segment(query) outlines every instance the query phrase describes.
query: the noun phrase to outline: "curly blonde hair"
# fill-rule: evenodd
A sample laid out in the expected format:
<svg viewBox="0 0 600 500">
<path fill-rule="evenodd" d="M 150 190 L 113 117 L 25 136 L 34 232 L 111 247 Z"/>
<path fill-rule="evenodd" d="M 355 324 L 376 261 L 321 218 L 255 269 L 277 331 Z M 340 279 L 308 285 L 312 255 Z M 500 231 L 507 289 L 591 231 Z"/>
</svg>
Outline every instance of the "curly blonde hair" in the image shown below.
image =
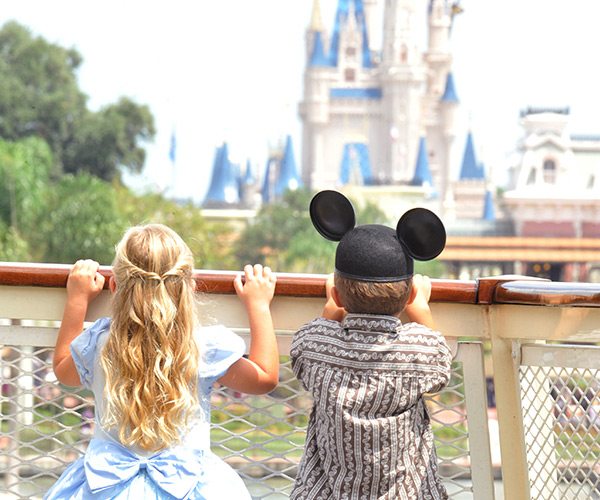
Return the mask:
<svg viewBox="0 0 600 500">
<path fill-rule="evenodd" d="M 116 286 L 112 307 L 113 314 L 108 339 L 101 352 L 101 364 L 106 378 L 105 395 L 107 403 L 103 425 L 108 428 L 118 428 L 120 441 L 125 445 L 134 445 L 149 451 L 157 451 L 179 442 L 182 430 L 186 428 L 198 403 L 197 389 L 198 349 L 192 335 L 196 321 L 194 297 L 195 284 L 192 277 L 193 257 L 189 248 L 173 230 L 159 223 L 130 228 L 117 246 L 113 269 Z"/>
</svg>

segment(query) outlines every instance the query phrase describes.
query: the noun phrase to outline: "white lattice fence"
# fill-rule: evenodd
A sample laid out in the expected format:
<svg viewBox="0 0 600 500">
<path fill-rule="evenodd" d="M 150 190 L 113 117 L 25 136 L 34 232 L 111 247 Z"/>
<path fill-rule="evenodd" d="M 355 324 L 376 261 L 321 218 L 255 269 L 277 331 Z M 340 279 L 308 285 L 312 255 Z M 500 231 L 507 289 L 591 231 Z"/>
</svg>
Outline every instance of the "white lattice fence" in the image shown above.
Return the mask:
<svg viewBox="0 0 600 500">
<path fill-rule="evenodd" d="M 600 498 L 600 347 L 567 345 L 528 345 L 522 347 L 521 378 L 522 403 L 531 497 L 552 500 L 565 500 Z"/>
<path fill-rule="evenodd" d="M 2 349 L 1 366 L 2 383 L 0 457 L 0 498 L 39 498 L 56 479 L 68 464 L 83 453 L 93 431 L 93 405 L 88 391 L 71 392 L 56 384 L 51 368 L 52 348 L 23 345 L 9 346 L 5 343 Z M 212 439 L 214 451 L 238 470 L 256 499 L 274 500 L 287 497 L 294 479 L 304 443 L 304 434 L 311 403 L 309 396 L 301 390 L 291 371 L 287 356 L 282 356 L 281 383 L 271 395 L 258 397 L 236 394 L 225 388 L 216 389 L 213 398 L 213 422 Z M 440 461 L 440 468 L 452 498 L 493 498 L 486 421 L 470 425 L 479 429 L 478 439 L 484 436 L 485 442 L 468 444 L 473 435 L 468 425 L 478 414 L 469 415 L 465 397 L 479 397 L 478 405 L 484 404 L 479 414 L 485 415 L 484 380 L 482 370 L 478 377 L 478 384 L 465 384 L 465 373 L 478 373 L 482 353 L 480 344 L 461 345 L 450 386 L 439 395 L 428 398 Z M 489 473 L 482 478 L 472 478 L 472 453 L 487 449 L 488 461 L 482 468 L 490 467 Z"/>
</svg>

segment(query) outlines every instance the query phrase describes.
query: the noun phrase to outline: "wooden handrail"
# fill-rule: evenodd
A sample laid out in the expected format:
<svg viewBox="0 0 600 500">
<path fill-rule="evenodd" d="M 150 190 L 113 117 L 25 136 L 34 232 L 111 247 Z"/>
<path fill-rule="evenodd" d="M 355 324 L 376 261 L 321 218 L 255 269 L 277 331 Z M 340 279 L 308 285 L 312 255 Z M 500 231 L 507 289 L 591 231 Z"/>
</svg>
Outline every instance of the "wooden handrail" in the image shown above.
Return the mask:
<svg viewBox="0 0 600 500">
<path fill-rule="evenodd" d="M 600 307 L 600 284 L 553 282 L 541 279 L 515 275 L 485 278 L 475 281 L 440 279 L 433 279 L 431 301 L 436 302 L 471 304 L 512 304 L 552 306 L 577 306 Z M 72 265 L 4 262 L 0 262 L 0 285 L 64 288 Z M 326 275 L 308 274 L 277 273 L 276 296 L 312 297 L 319 298 L 325 296 Z M 194 275 L 198 290 L 206 293 L 223 294 L 234 294 L 233 279 L 240 272 L 232 271 L 195 270 Z M 102 265 L 99 272 L 107 278 L 112 275 L 112 267 Z"/>
<path fill-rule="evenodd" d="M 11 286 L 26 286 L 64 288 L 72 265 L 0 262 L 0 285 Z M 325 289 L 326 275 L 281 273 L 277 273 L 276 296 L 319 297 L 325 297 Z M 476 281 L 432 280 L 432 301 L 441 302 L 476 303 Z M 234 294 L 233 279 L 240 272 L 232 271 L 195 270 L 194 275 L 198 290 L 206 293 L 225 294 Z M 101 266 L 99 271 L 106 279 L 112 275 L 112 268 L 108 266 Z M 105 288 L 109 286 L 107 281 Z"/>
</svg>

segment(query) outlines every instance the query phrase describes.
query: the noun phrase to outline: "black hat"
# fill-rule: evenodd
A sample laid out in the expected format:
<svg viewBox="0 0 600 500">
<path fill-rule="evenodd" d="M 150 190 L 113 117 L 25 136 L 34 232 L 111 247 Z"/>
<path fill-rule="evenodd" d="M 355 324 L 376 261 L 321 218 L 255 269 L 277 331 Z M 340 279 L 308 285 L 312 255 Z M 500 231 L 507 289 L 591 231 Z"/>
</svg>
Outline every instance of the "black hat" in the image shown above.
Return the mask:
<svg viewBox="0 0 600 500">
<path fill-rule="evenodd" d="M 422 208 L 415 208 L 406 212 L 399 220 L 395 231 L 387 226 L 375 224 L 355 226 L 355 214 L 351 202 L 339 192 L 327 190 L 316 194 L 311 201 L 309 210 L 312 222 L 319 233 L 328 240 L 340 242 L 336 250 L 335 267 L 337 273 L 346 278 L 365 281 L 390 282 L 405 280 L 413 276 L 413 259 L 424 261 L 430 260 L 438 256 L 444 248 L 446 240 L 446 232 L 442 222 L 432 211 Z"/>
</svg>

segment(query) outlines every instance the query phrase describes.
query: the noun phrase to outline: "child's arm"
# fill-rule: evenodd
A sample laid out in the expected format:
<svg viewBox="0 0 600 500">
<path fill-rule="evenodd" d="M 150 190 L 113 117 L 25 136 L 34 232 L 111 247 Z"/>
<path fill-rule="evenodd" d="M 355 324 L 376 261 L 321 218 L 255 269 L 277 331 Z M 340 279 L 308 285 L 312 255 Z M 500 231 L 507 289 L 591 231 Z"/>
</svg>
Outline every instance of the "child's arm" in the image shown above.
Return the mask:
<svg viewBox="0 0 600 500">
<path fill-rule="evenodd" d="M 346 313 L 345 309 L 338 304 L 339 301 L 336 301 L 334 297 L 334 287 L 334 274 L 330 274 L 326 282 L 326 303 L 323 310 L 322 317 L 328 319 L 340 322 L 344 319 Z"/>
<path fill-rule="evenodd" d="M 405 311 L 410 320 L 428 327 L 435 330 L 435 323 L 433 319 L 429 305 L 431 290 L 431 282 L 429 277 L 418 274 L 413 276 L 412 288 L 413 286 L 413 300 L 406 306 Z M 445 337 L 453 356 L 456 354 L 457 346 L 457 340 L 453 337 Z"/>
<path fill-rule="evenodd" d="M 70 344 L 83 330 L 83 326 L 89 303 L 102 291 L 105 279 L 98 271 L 99 264 L 91 260 L 79 260 L 74 265 L 69 275 L 67 283 L 67 298 L 57 338 L 53 360 L 53 369 L 58 380 L 65 385 L 74 386 L 80 386 L 81 382 L 70 351 Z"/>
<path fill-rule="evenodd" d="M 270 303 L 274 294 L 276 278 L 268 267 L 263 268 L 260 264 L 253 266 L 247 265 L 244 269 L 246 283 L 242 283 L 242 278 L 240 274 L 235 278 L 234 286 L 239 297 L 244 304 L 248 315 L 251 339 L 250 352 L 248 358 L 241 358 L 229 368 L 225 375 L 220 378 L 219 382 L 228 387 L 249 394 L 261 394 L 269 392 L 277 386 L 279 375 L 279 356 L 270 309 Z"/>
</svg>

